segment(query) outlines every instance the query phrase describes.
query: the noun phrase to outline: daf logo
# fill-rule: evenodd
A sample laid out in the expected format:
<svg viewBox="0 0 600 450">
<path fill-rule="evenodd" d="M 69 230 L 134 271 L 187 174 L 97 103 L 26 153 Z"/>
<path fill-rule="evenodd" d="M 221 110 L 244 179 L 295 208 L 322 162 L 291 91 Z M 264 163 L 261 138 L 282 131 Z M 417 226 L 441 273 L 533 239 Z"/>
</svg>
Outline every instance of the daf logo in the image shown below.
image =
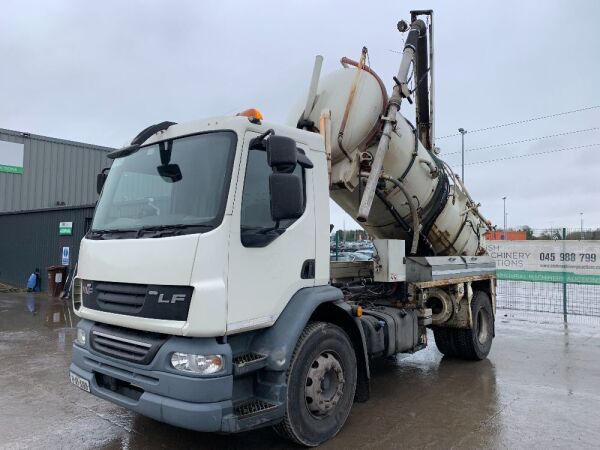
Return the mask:
<svg viewBox="0 0 600 450">
<path fill-rule="evenodd" d="M 171 298 L 165 298 L 165 294 L 164 293 L 160 293 L 156 291 L 150 291 L 149 290 L 148 295 L 156 295 L 158 296 L 157 303 L 160 303 L 173 304 L 177 302 L 184 302 L 186 299 L 186 294 L 173 294 L 172 293 Z"/>
</svg>

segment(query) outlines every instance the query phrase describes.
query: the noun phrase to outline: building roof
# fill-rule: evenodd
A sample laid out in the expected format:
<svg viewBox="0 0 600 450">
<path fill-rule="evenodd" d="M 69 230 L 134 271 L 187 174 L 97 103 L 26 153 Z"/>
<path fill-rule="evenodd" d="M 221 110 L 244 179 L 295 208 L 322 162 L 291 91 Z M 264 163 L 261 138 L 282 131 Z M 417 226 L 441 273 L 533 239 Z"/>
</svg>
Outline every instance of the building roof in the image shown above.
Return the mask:
<svg viewBox="0 0 600 450">
<path fill-rule="evenodd" d="M 4 134 L 16 137 L 35 140 L 55 143 L 68 145 L 73 146 L 81 147 L 108 152 L 115 150 L 114 148 L 75 141 L 62 139 L 40 135 L 19 131 L 0 128 L 0 134 Z"/>
</svg>

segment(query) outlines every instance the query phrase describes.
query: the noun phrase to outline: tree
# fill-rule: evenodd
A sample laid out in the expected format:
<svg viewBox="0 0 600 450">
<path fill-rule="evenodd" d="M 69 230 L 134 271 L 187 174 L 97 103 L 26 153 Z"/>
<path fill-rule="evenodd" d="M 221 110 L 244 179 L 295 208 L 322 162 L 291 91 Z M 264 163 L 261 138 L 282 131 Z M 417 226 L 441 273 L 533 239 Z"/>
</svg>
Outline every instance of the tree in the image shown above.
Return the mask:
<svg viewBox="0 0 600 450">
<path fill-rule="evenodd" d="M 533 229 L 527 225 L 523 225 L 521 230 L 526 232 L 526 239 L 529 240 L 533 240 L 535 239 Z"/>
</svg>

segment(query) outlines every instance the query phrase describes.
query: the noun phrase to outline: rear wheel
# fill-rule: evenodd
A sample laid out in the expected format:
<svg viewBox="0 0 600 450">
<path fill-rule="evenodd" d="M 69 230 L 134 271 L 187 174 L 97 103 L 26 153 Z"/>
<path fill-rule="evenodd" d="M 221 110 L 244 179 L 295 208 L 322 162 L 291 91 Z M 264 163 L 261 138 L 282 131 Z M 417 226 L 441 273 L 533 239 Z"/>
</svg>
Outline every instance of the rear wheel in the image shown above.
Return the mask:
<svg viewBox="0 0 600 450">
<path fill-rule="evenodd" d="M 443 327 L 434 327 L 433 330 L 436 345 L 439 351 L 443 354 L 447 356 L 452 357 L 457 356 L 457 354 L 454 342 L 454 335 L 453 333 L 454 329 Z"/>
<path fill-rule="evenodd" d="M 288 392 L 284 420 L 274 428 L 279 435 L 304 446 L 316 446 L 335 436 L 346 422 L 352 406 L 357 384 L 357 363 L 353 347 L 346 333 L 340 328 L 332 324 L 321 322 L 310 322 L 304 330 L 297 343 L 287 375 Z"/>
<path fill-rule="evenodd" d="M 494 318 L 490 299 L 486 292 L 480 291 L 476 291 L 471 303 L 471 307 L 473 322 L 473 329 L 465 329 L 437 327 L 433 329 L 436 345 L 442 354 L 447 356 L 470 360 L 481 360 L 487 357 L 491 349 L 492 342 L 494 335 Z"/>
</svg>

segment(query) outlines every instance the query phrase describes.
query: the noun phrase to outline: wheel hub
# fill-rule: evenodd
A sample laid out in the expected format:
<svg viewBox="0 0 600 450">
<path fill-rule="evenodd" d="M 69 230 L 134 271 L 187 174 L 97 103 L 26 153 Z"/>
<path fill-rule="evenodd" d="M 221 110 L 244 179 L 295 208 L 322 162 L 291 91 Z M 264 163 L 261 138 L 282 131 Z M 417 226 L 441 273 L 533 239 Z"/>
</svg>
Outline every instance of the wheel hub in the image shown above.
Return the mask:
<svg viewBox="0 0 600 450">
<path fill-rule="evenodd" d="M 488 340 L 488 336 L 490 332 L 489 316 L 485 310 L 481 309 L 478 313 L 478 323 L 477 338 L 480 344 L 484 344 Z"/>
<path fill-rule="evenodd" d="M 323 352 L 314 360 L 308 372 L 305 387 L 305 396 L 306 404 L 311 414 L 318 417 L 327 416 L 332 412 L 342 396 L 345 381 L 342 367 L 336 355 L 330 352 Z"/>
</svg>

